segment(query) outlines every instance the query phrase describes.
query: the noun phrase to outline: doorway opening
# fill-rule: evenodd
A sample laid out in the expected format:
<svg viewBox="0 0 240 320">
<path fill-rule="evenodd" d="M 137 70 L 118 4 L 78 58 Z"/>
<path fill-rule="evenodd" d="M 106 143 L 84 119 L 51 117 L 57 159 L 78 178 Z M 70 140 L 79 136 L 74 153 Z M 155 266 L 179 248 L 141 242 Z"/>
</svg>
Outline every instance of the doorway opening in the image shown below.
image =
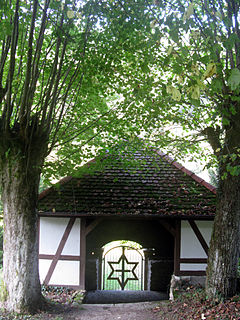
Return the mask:
<svg viewBox="0 0 240 320">
<path fill-rule="evenodd" d="M 114 241 L 107 244 L 103 247 L 102 262 L 102 290 L 119 290 L 130 291 L 144 290 L 144 268 L 145 264 L 144 253 L 142 248 L 140 244 L 136 242 L 125 240 L 117 240 L 119 241 Z"/>
</svg>

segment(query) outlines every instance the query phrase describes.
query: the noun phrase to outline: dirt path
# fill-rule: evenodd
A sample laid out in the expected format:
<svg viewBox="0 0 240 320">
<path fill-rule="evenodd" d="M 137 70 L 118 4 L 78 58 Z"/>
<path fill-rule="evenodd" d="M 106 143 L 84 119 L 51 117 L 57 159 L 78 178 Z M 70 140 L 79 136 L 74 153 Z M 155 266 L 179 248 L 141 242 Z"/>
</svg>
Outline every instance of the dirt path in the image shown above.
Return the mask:
<svg viewBox="0 0 240 320">
<path fill-rule="evenodd" d="M 110 305 L 89 305 L 85 304 L 78 308 L 73 308 L 67 311 L 62 314 L 55 315 L 52 319 L 56 318 L 58 319 L 71 320 L 75 319 L 78 320 L 153 320 L 160 319 L 158 315 L 153 312 L 154 308 L 158 306 L 160 302 L 144 302 L 142 303 L 133 303 Z"/>
</svg>

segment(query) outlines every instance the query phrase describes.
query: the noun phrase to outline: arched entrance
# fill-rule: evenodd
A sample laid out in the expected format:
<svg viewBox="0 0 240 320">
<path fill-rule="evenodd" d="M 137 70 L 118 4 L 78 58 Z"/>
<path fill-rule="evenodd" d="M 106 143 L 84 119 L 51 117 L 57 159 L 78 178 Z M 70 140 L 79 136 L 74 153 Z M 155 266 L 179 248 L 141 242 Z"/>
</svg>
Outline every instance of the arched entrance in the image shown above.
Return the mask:
<svg viewBox="0 0 240 320">
<path fill-rule="evenodd" d="M 114 241 L 109 243 L 103 247 L 102 266 L 102 290 L 144 290 L 144 255 L 143 251 L 138 243 L 131 241 L 121 240 L 119 241 Z"/>
<path fill-rule="evenodd" d="M 142 280 L 143 284 L 143 289 L 136 289 L 134 290 L 157 291 L 167 291 L 173 270 L 174 236 L 156 220 L 152 219 L 115 219 L 107 218 L 100 221 L 92 231 L 88 233 L 86 240 L 86 291 L 102 290 L 106 293 L 113 290 L 103 290 L 103 265 L 102 260 L 104 255 L 103 250 L 106 254 L 107 249 L 105 249 L 105 245 L 123 238 L 142 245 L 136 249 L 140 249 L 144 259 L 143 274 Z M 129 289 L 122 290 L 120 285 L 116 291 L 123 291 L 126 293 L 133 290 Z M 128 280 L 129 287 L 133 280 Z M 171 225 L 172 221 L 167 221 Z M 136 262 L 129 258 L 131 262 Z M 114 245 L 117 246 L 125 243 Z"/>
</svg>

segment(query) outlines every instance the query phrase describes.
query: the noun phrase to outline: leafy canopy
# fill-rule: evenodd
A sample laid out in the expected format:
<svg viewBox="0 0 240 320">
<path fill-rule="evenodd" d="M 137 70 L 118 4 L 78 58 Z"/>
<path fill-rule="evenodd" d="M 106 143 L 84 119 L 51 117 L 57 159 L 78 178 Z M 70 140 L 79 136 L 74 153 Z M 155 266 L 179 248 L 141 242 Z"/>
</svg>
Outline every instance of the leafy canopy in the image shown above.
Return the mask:
<svg viewBox="0 0 240 320">
<path fill-rule="evenodd" d="M 230 163 L 226 170 L 234 175 L 239 173 L 239 166 L 234 161 L 239 160 L 240 142 L 238 135 L 240 127 L 239 107 L 240 101 L 240 44 L 239 13 L 240 5 L 239 1 L 232 0 L 222 1 L 174 1 L 154 0 L 154 19 L 152 23 L 152 31 L 158 38 L 155 48 L 156 63 L 158 67 L 151 70 L 154 75 L 154 105 L 160 109 L 159 114 L 153 106 L 152 118 L 153 134 L 152 139 L 156 141 L 158 139 L 181 149 L 186 148 L 192 152 L 197 150 L 198 146 L 204 139 L 210 143 L 214 154 L 213 158 Z M 160 123 L 170 123 L 159 135 L 158 127 Z M 205 148 L 204 153 L 212 158 L 211 152 Z M 178 128 L 173 131 L 173 125 Z"/>
<path fill-rule="evenodd" d="M 155 64 L 155 58 L 152 49 L 156 41 L 156 36 L 151 33 L 151 22 L 153 18 L 152 5 L 143 0 L 137 1 L 77 1 L 39 0 L 23 1 L 17 0 L 11 1 L 1 0 L 0 13 L 2 29 L 0 40 L 0 128 L 5 140 L 0 149 L 2 160 L 7 158 L 11 155 L 16 139 L 23 155 L 33 155 L 33 145 L 46 145 L 45 156 L 55 150 L 45 163 L 45 167 L 52 165 L 49 173 L 60 172 L 63 166 L 74 169 L 76 163 L 80 163 L 84 152 L 89 154 L 98 147 L 120 137 L 140 132 L 144 115 L 142 111 L 143 100 L 151 102 L 150 89 L 154 80 L 149 68 Z"/>
</svg>

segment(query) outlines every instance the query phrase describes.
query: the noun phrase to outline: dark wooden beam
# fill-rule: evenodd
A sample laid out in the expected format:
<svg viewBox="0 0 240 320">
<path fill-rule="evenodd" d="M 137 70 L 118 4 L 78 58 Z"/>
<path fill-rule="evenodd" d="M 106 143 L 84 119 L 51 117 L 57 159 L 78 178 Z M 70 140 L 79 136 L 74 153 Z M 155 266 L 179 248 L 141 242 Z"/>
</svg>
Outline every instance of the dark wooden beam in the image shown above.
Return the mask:
<svg viewBox="0 0 240 320">
<path fill-rule="evenodd" d="M 80 261 L 80 256 L 68 255 L 60 255 L 59 258 L 59 260 L 76 261 Z M 39 259 L 52 260 L 54 257 L 54 255 L 42 254 L 40 254 L 39 257 Z"/>
<path fill-rule="evenodd" d="M 170 234 L 171 232 L 171 234 L 174 238 L 176 234 L 176 230 L 170 225 L 172 224 L 170 224 L 165 220 L 158 220 L 159 224 L 165 228 Z"/>
<path fill-rule="evenodd" d="M 208 255 L 208 251 L 209 249 L 208 245 L 205 240 L 200 231 L 194 220 L 188 220 L 189 223 L 192 228 L 192 229 L 194 232 L 202 247 L 206 254 L 207 255 Z"/>
<path fill-rule="evenodd" d="M 74 224 L 76 218 L 74 216 L 72 219 L 71 217 L 66 228 L 63 235 L 53 259 L 50 266 L 47 274 L 43 283 L 46 285 L 48 285 L 54 271 L 60 256 L 62 252 L 66 242 Z"/>
<path fill-rule="evenodd" d="M 181 222 L 180 220 L 176 220 L 175 238 L 174 253 L 174 273 L 177 277 L 179 275 L 180 269 L 180 250 L 181 244 L 180 246 L 181 236 Z"/>
<path fill-rule="evenodd" d="M 85 232 L 86 237 L 91 231 L 95 229 L 95 227 L 104 219 L 102 218 L 96 218 L 95 220 L 91 222 L 87 227 L 86 225 Z"/>
<path fill-rule="evenodd" d="M 205 258 L 180 258 L 180 263 L 196 264 L 200 264 L 207 263 L 207 259 Z"/>
<path fill-rule="evenodd" d="M 204 276 L 206 275 L 206 271 L 198 270 L 193 271 L 191 270 L 188 271 L 188 270 L 184 271 L 180 271 L 179 273 L 179 276 Z"/>
<path fill-rule="evenodd" d="M 145 269 L 144 267 L 144 290 L 150 290 L 150 287 L 148 287 L 149 278 L 148 277 L 150 271 L 149 268 L 149 258 L 147 255 L 145 258 L 144 265 Z"/>
</svg>

